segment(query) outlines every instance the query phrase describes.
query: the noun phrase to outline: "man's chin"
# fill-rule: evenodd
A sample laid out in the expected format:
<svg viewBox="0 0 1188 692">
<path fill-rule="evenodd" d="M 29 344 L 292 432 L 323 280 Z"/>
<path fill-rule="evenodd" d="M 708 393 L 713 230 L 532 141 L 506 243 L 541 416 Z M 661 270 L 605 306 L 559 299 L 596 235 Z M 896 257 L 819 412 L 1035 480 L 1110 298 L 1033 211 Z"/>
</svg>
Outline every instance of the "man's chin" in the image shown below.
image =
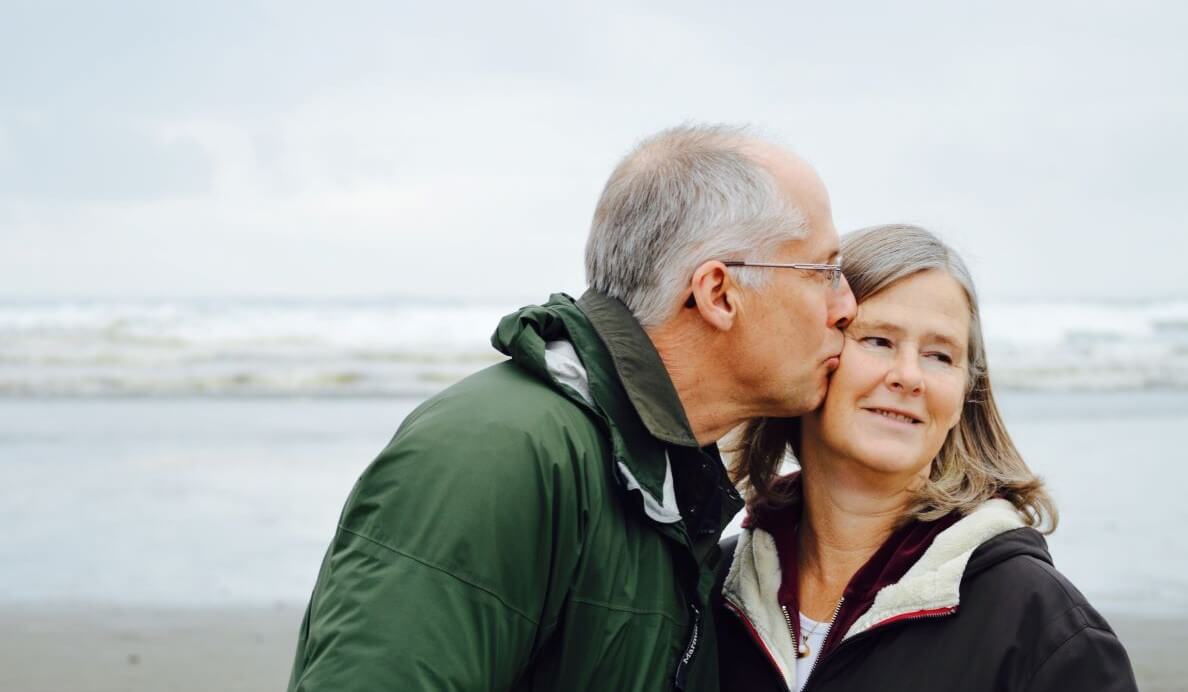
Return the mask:
<svg viewBox="0 0 1188 692">
<path fill-rule="evenodd" d="M 782 410 L 776 417 L 784 417 L 788 418 L 797 417 L 817 409 L 823 404 L 827 394 L 827 382 L 823 381 L 813 389 L 801 390 L 797 395 L 786 400 L 783 405 Z"/>
<path fill-rule="evenodd" d="M 828 388 L 830 383 L 831 371 L 826 371 L 815 384 L 816 385 L 812 395 L 806 399 L 807 407 L 800 413 L 806 413 L 818 409 L 823 405 L 828 394 Z"/>
<path fill-rule="evenodd" d="M 819 387 L 812 406 L 805 411 L 806 413 L 809 411 L 815 410 L 821 407 L 824 403 L 828 393 L 828 378 Z"/>
</svg>

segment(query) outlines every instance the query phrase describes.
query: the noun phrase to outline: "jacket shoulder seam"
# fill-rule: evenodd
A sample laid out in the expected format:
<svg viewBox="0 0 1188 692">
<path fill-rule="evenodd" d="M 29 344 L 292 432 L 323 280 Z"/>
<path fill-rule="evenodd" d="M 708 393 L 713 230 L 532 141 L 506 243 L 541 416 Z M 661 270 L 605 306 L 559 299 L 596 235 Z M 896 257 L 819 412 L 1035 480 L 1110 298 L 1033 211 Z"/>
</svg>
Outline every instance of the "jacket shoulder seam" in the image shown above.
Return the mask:
<svg viewBox="0 0 1188 692">
<path fill-rule="evenodd" d="M 1030 675 L 1025 689 L 1030 689 L 1031 685 L 1035 678 L 1053 657 L 1077 638 L 1087 631 L 1092 630 L 1100 631 L 1111 636 L 1115 636 L 1111 631 L 1091 624 L 1085 623 L 1068 636 L 1035 666 Z M 1078 610 L 1080 607 L 1069 610 Z"/>
<path fill-rule="evenodd" d="M 401 557 L 411 560 L 421 565 L 448 576 L 465 585 L 489 595 L 510 611 L 524 619 L 535 627 L 539 625 L 537 621 L 508 602 L 499 594 L 491 589 L 466 579 L 453 572 L 405 552 L 374 538 L 339 525 L 339 530 L 375 545 Z"/>
</svg>

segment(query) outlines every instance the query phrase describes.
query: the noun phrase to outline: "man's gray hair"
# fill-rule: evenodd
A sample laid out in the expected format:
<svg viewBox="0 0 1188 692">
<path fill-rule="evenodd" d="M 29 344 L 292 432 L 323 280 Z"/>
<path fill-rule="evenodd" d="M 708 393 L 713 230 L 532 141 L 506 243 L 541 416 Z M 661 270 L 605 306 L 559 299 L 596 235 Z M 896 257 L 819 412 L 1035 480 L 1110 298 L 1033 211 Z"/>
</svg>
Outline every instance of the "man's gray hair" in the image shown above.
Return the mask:
<svg viewBox="0 0 1188 692">
<path fill-rule="evenodd" d="M 676 126 L 644 140 L 620 162 L 608 180 L 596 208 L 586 249 L 586 270 L 589 287 L 624 302 L 644 327 L 654 327 L 666 321 L 681 305 L 696 267 L 706 261 L 717 259 L 765 259 L 783 243 L 806 235 L 804 215 L 779 191 L 772 173 L 752 156 L 756 146 L 764 141 L 742 127 L 716 126 Z M 737 283 L 756 288 L 772 273 L 745 269 L 731 271 Z"/>
</svg>

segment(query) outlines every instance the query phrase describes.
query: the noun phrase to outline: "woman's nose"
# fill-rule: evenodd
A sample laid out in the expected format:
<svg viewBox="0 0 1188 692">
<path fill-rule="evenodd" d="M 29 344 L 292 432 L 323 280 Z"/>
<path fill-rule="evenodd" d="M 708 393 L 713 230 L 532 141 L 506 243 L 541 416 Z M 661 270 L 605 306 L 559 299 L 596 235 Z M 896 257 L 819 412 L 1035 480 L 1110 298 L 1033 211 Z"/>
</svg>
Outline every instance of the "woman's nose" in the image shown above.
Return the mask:
<svg viewBox="0 0 1188 692">
<path fill-rule="evenodd" d="M 917 354 L 911 349 L 904 349 L 898 353 L 892 366 L 887 373 L 886 383 L 891 389 L 915 395 L 921 395 L 924 391 L 924 382 L 923 373 L 919 365 Z"/>
</svg>

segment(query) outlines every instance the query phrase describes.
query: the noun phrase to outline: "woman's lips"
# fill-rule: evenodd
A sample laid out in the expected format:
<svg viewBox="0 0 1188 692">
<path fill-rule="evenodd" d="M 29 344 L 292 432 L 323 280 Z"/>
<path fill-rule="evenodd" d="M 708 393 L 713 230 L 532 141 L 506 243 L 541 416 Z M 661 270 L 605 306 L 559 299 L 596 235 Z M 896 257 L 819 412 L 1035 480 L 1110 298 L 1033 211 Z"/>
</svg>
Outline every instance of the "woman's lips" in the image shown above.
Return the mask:
<svg viewBox="0 0 1188 692">
<path fill-rule="evenodd" d="M 921 424 L 921 421 L 912 416 L 892 410 L 876 408 L 863 408 L 863 410 L 876 416 L 883 420 L 898 426 L 911 427 Z"/>
</svg>

